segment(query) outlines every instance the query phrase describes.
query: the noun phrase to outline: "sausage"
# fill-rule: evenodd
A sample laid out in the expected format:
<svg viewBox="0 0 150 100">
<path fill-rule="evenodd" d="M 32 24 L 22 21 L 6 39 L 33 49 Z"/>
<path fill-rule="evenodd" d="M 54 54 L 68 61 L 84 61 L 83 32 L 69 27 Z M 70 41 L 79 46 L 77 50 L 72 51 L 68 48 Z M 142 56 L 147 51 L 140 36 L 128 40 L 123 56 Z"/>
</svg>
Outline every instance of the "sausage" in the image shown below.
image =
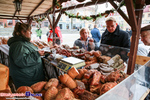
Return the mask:
<svg viewBox="0 0 150 100">
<path fill-rule="evenodd" d="M 105 68 L 100 67 L 100 70 L 103 72 L 108 73 L 114 71 L 114 68 L 110 67 L 103 67 Z"/>
</svg>

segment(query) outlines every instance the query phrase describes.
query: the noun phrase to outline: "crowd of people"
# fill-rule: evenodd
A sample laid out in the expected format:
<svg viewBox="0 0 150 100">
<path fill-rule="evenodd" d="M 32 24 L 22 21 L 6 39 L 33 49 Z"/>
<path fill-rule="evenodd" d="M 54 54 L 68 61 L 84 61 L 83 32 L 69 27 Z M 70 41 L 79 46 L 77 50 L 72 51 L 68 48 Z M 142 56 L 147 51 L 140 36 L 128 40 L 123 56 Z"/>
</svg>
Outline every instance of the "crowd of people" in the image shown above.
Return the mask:
<svg viewBox="0 0 150 100">
<path fill-rule="evenodd" d="M 30 86 L 35 83 L 41 81 L 45 80 L 43 69 L 43 65 L 42 63 L 41 56 L 44 55 L 44 51 L 40 50 L 36 47 L 30 42 L 32 33 L 31 31 L 31 27 L 29 24 L 17 22 L 14 29 L 13 36 L 13 37 L 8 40 L 8 44 L 10 48 L 9 51 L 10 67 L 9 65 L 10 71 L 10 75 L 13 79 L 14 83 L 17 88 L 24 85 L 26 86 Z M 131 45 L 129 33 L 125 31 L 121 30 L 115 19 L 112 17 L 110 17 L 106 19 L 106 28 L 105 32 L 101 35 L 99 30 L 97 29 L 97 25 L 94 25 L 94 28 L 91 32 L 92 37 L 90 37 L 90 33 L 88 29 L 86 28 L 82 28 L 79 33 L 80 37 L 76 40 L 74 42 L 73 46 L 78 46 L 80 49 L 84 49 L 88 51 L 95 50 L 99 50 L 100 44 L 104 44 L 121 47 L 126 48 L 130 48 L 130 43 Z M 141 30 L 141 40 L 144 44 L 142 46 L 148 47 L 150 46 L 150 24 L 149 26 L 143 27 Z M 55 29 L 55 33 L 56 37 L 60 37 L 54 42 L 59 45 L 63 42 L 62 37 L 62 35 L 59 27 L 57 26 Z M 47 40 L 50 45 L 52 45 L 53 41 L 53 31 L 51 26 L 50 25 L 50 30 L 47 34 Z M 37 34 L 37 35 L 40 39 L 41 37 L 42 32 L 40 28 L 36 30 Z M 138 53 L 143 51 L 143 47 L 140 50 L 140 46 L 139 45 Z M 147 51 L 145 56 L 149 56 L 149 49 L 146 49 Z"/>
</svg>

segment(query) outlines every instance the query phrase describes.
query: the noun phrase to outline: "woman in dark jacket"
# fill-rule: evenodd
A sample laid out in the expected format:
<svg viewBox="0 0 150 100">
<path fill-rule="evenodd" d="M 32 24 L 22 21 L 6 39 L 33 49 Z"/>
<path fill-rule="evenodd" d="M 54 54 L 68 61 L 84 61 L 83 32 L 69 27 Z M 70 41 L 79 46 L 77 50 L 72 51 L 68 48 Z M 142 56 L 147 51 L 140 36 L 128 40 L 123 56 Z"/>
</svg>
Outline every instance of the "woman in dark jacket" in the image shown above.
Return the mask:
<svg viewBox="0 0 150 100">
<path fill-rule="evenodd" d="M 42 61 L 40 56 L 44 54 L 44 51 L 38 51 L 38 48 L 36 47 L 30 42 L 31 38 L 31 34 L 32 34 L 31 30 L 31 26 L 28 24 L 17 22 L 14 29 L 13 36 L 13 37 L 8 40 L 8 45 L 10 46 L 9 53 L 10 67 L 9 65 L 10 72 L 10 76 L 11 76 L 16 87 L 17 88 L 21 86 L 30 86 L 35 83 L 44 80 L 44 75 Z"/>
</svg>

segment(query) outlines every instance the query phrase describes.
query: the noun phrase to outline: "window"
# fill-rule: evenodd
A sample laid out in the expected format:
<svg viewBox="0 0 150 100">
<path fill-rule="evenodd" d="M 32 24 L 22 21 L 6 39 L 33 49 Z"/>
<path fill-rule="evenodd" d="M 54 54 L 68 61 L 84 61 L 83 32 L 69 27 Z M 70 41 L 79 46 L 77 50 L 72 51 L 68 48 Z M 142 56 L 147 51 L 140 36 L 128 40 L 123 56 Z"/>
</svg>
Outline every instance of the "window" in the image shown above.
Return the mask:
<svg viewBox="0 0 150 100">
<path fill-rule="evenodd" d="M 0 27 L 3 26 L 3 22 L 0 22 Z"/>
<path fill-rule="evenodd" d="M 44 27 L 48 27 L 48 22 L 44 22 Z"/>
<path fill-rule="evenodd" d="M 62 29 L 62 24 L 59 24 L 60 29 Z"/>
<path fill-rule="evenodd" d="M 74 23 L 73 25 L 73 29 L 76 29 L 76 25 Z"/>
<path fill-rule="evenodd" d="M 13 25 L 13 21 L 11 20 L 7 20 L 7 24 L 8 26 L 12 26 Z"/>
<path fill-rule="evenodd" d="M 69 29 L 69 24 L 67 24 L 66 27 L 66 29 Z"/>
</svg>

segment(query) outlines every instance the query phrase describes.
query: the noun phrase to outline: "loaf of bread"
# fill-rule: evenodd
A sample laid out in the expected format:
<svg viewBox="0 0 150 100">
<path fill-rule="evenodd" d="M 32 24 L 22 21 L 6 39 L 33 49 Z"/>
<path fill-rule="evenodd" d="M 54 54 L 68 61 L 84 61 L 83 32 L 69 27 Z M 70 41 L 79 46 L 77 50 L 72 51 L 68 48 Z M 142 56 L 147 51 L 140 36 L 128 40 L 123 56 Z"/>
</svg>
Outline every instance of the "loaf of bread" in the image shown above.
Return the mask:
<svg viewBox="0 0 150 100">
<path fill-rule="evenodd" d="M 0 90 L 4 90 L 8 87 L 9 75 L 9 68 L 6 66 L 2 64 L 0 64 Z"/>
<path fill-rule="evenodd" d="M 2 40 L 2 44 L 7 44 L 7 42 L 9 38 L 7 37 L 3 37 Z"/>
<path fill-rule="evenodd" d="M 44 96 L 44 100 L 55 100 L 55 98 L 58 92 L 58 89 L 54 86 L 50 86 L 52 87 L 49 87 Z"/>
<path fill-rule="evenodd" d="M 72 89 L 76 88 L 77 84 L 76 83 L 68 74 L 63 74 L 65 75 L 61 75 L 58 77 L 60 81 L 64 84 L 69 88 Z"/>
<path fill-rule="evenodd" d="M 8 85 L 7 89 L 3 90 L 0 90 L 0 93 L 12 93 L 10 87 Z M 14 98 L 11 96 L 0 96 L 0 100 L 14 100 L 16 99 L 8 99 L 9 98 Z M 7 99 L 6 99 L 6 98 L 7 98 Z"/>
<path fill-rule="evenodd" d="M 79 75 L 79 74 L 78 70 L 74 67 L 72 67 L 72 68 L 68 70 L 67 74 L 73 79 L 78 75 Z"/>
<path fill-rule="evenodd" d="M 27 86 L 20 86 L 17 90 L 16 92 L 19 93 L 25 93 L 27 91 L 31 91 L 29 92 L 33 93 L 33 91 L 31 87 Z"/>
<path fill-rule="evenodd" d="M 51 78 L 46 84 L 44 88 L 47 90 L 49 87 L 53 86 L 57 87 L 59 82 L 58 79 L 54 78 Z"/>
<path fill-rule="evenodd" d="M 40 92 L 43 88 L 47 82 L 43 81 L 39 82 L 38 82 L 32 85 L 31 88 L 32 88 L 34 92 Z"/>
</svg>

